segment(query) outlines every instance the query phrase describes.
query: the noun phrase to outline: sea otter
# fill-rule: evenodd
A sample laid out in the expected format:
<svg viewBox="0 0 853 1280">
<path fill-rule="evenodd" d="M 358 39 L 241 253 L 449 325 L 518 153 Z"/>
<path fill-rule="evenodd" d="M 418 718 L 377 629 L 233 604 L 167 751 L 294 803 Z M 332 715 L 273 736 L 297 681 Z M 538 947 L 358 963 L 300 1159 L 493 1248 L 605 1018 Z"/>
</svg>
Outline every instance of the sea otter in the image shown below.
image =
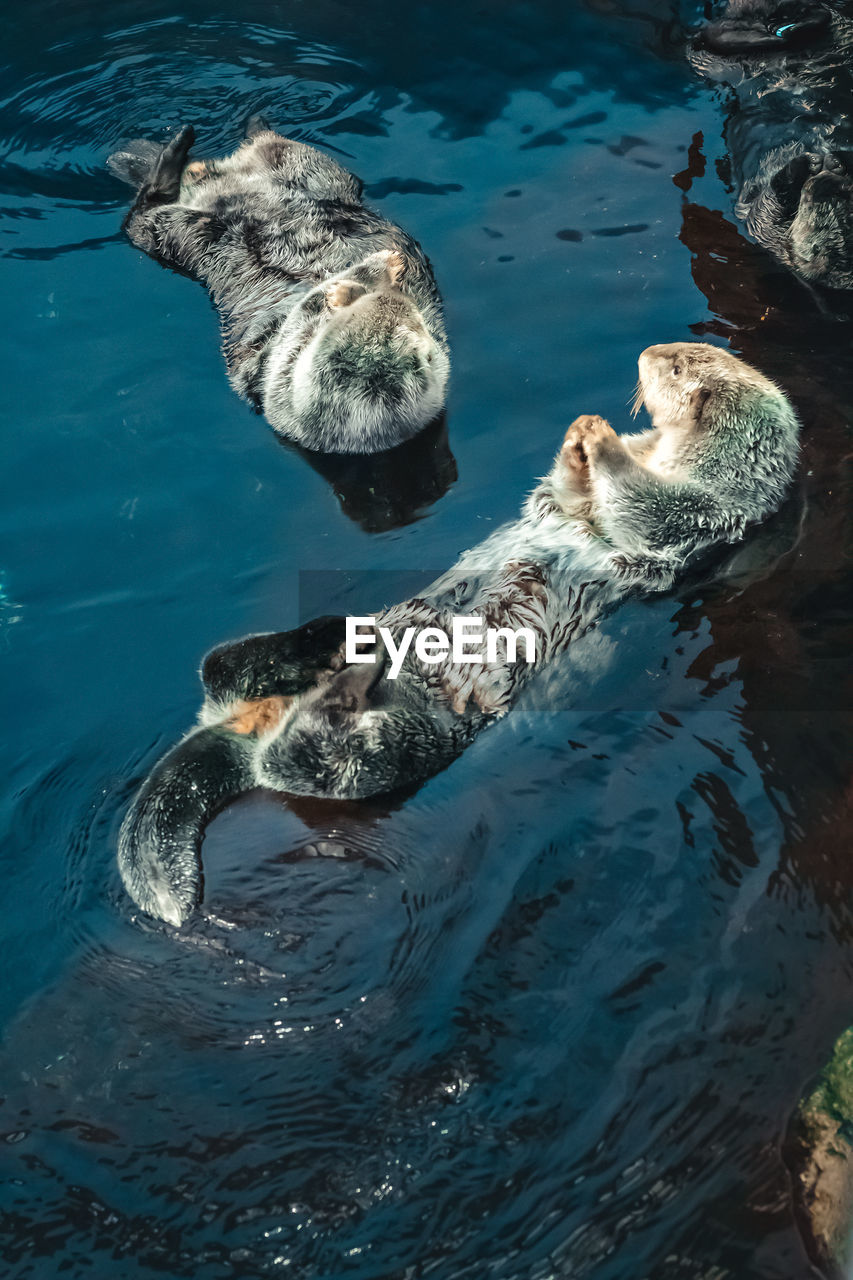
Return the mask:
<svg viewBox="0 0 853 1280">
<path fill-rule="evenodd" d="M 530 494 L 521 516 L 465 555 L 420 596 L 386 610 L 377 620 L 394 640 L 374 664 L 343 660 L 344 619 L 325 618 L 289 633 L 256 636 L 212 651 L 202 667 L 206 696 L 197 727 L 156 766 L 131 805 L 120 834 L 117 861 L 128 893 L 145 911 L 178 925 L 193 911 L 201 896 L 200 840 L 205 823 L 226 801 L 257 785 L 286 793 L 353 800 L 413 785 L 444 769 L 486 727 L 508 711 L 523 686 L 627 595 L 665 590 L 714 547 L 741 540 L 749 527 L 780 507 L 796 465 L 798 420 L 785 395 L 763 375 L 725 351 L 707 344 L 651 346 L 641 354 L 635 412 L 645 403 L 652 428 L 620 438 L 600 416 L 581 416 L 571 425 L 550 472 Z M 483 661 L 423 660 L 410 648 L 393 680 L 388 655 L 407 627 L 448 631 L 460 615 L 508 630 L 527 629 L 536 637 L 536 661 Z"/>
<path fill-rule="evenodd" d="M 737 190 L 737 213 L 753 237 L 811 288 L 824 309 L 846 317 L 853 302 L 847 291 L 853 290 L 853 131 L 850 109 L 853 82 L 853 7 L 848 3 L 807 3 L 803 0 L 728 0 L 717 19 L 700 28 L 692 44 L 691 61 L 702 74 L 731 84 L 735 98 L 725 131 Z"/>
<path fill-rule="evenodd" d="M 187 163 L 195 132 L 187 126 L 163 149 L 147 141 L 134 142 L 109 157 L 110 170 L 140 188 L 124 225 L 133 243 L 164 264 L 192 275 L 207 287 L 220 315 L 228 377 L 234 389 L 264 415 L 277 432 L 313 451 L 357 454 L 382 451 L 409 439 L 440 414 L 450 366 L 441 302 L 430 266 L 419 245 L 401 229 L 361 204 L 362 183 L 321 150 L 276 134 L 255 117 L 243 144 L 229 157 Z"/>
</svg>

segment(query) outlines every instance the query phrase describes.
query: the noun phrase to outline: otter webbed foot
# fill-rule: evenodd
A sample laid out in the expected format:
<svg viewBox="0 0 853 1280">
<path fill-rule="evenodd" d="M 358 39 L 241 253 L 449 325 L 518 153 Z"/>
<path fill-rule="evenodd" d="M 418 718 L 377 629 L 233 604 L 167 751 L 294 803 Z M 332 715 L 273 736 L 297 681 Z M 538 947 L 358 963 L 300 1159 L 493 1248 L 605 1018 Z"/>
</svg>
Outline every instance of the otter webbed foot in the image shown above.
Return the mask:
<svg viewBox="0 0 853 1280">
<path fill-rule="evenodd" d="M 141 196 L 150 202 L 163 203 L 176 201 L 179 195 L 181 178 L 189 152 L 195 141 L 195 132 L 193 126 L 189 125 L 179 130 L 175 136 L 162 150 L 155 164 Z"/>
<path fill-rule="evenodd" d="M 109 156 L 106 163 L 109 170 L 114 176 L 138 189 L 142 187 L 148 182 L 159 159 L 162 149 L 157 142 L 146 139 L 136 139 L 127 143 L 120 149 Z"/>
<path fill-rule="evenodd" d="M 253 113 L 247 120 L 245 125 L 244 134 L 245 140 L 250 140 L 262 133 L 271 131 L 271 127 L 266 117 L 261 113 Z"/>
</svg>

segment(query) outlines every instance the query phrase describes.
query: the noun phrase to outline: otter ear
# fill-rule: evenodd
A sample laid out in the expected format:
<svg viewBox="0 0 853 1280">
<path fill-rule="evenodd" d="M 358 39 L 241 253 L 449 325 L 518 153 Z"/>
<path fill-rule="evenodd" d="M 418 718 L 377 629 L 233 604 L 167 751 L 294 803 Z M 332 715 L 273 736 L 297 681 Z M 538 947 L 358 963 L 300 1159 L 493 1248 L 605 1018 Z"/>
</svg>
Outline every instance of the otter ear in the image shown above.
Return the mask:
<svg viewBox="0 0 853 1280">
<path fill-rule="evenodd" d="M 393 250 L 388 255 L 386 262 L 386 273 L 389 284 L 393 288 L 400 288 L 403 279 L 406 273 L 406 261 L 403 255 L 397 250 Z"/>
<path fill-rule="evenodd" d="M 699 388 L 691 394 L 691 404 L 697 424 L 702 424 L 707 408 L 709 401 L 711 401 L 713 394 L 711 390 L 704 388 Z"/>
<path fill-rule="evenodd" d="M 367 292 L 364 286 L 356 282 L 348 281 L 337 281 L 329 286 L 325 291 L 326 304 L 333 310 L 347 307 Z"/>
</svg>

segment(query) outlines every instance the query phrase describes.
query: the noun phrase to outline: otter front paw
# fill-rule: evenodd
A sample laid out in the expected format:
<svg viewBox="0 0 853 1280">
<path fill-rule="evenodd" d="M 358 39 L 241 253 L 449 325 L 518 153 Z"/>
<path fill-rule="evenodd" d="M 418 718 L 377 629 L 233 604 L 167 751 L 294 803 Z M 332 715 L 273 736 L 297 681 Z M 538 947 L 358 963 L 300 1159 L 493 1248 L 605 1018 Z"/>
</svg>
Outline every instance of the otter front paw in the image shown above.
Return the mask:
<svg viewBox="0 0 853 1280">
<path fill-rule="evenodd" d="M 329 286 L 324 293 L 327 306 L 332 310 L 340 309 L 351 305 L 356 299 L 365 295 L 367 291 L 363 285 L 357 282 L 349 281 L 337 281 Z"/>
<path fill-rule="evenodd" d="M 238 734 L 261 736 L 277 728 L 287 709 L 293 701 L 291 697 L 271 696 L 266 698 L 237 702 L 233 708 L 230 717 L 224 722 L 225 727 Z"/>
<path fill-rule="evenodd" d="M 594 459 L 598 446 L 604 441 L 617 438 L 612 428 L 604 419 L 597 415 L 581 415 L 569 426 L 561 451 L 561 460 L 576 479 L 584 481 L 588 480 L 590 462 Z"/>
<path fill-rule="evenodd" d="M 393 288 L 400 288 L 406 269 L 406 261 L 402 254 L 396 250 L 392 250 L 387 254 L 386 269 L 388 278 L 390 283 Z"/>
<path fill-rule="evenodd" d="M 185 167 L 182 177 L 186 180 L 194 183 L 200 181 L 208 176 L 207 164 L 203 161 L 199 160 L 192 162 Z"/>
</svg>

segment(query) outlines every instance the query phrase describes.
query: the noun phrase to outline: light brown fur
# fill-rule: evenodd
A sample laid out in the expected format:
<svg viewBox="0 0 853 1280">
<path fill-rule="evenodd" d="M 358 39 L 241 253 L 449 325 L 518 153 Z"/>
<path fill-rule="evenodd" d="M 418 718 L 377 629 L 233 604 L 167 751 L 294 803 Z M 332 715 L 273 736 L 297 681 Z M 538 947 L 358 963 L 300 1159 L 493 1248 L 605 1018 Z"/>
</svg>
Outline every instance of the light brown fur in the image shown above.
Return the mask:
<svg viewBox="0 0 853 1280">
<path fill-rule="evenodd" d="M 224 722 L 226 727 L 238 734 L 260 736 L 273 730 L 279 725 L 286 711 L 293 701 L 292 697 L 272 696 L 267 698 L 235 703 L 231 716 Z"/>
</svg>

